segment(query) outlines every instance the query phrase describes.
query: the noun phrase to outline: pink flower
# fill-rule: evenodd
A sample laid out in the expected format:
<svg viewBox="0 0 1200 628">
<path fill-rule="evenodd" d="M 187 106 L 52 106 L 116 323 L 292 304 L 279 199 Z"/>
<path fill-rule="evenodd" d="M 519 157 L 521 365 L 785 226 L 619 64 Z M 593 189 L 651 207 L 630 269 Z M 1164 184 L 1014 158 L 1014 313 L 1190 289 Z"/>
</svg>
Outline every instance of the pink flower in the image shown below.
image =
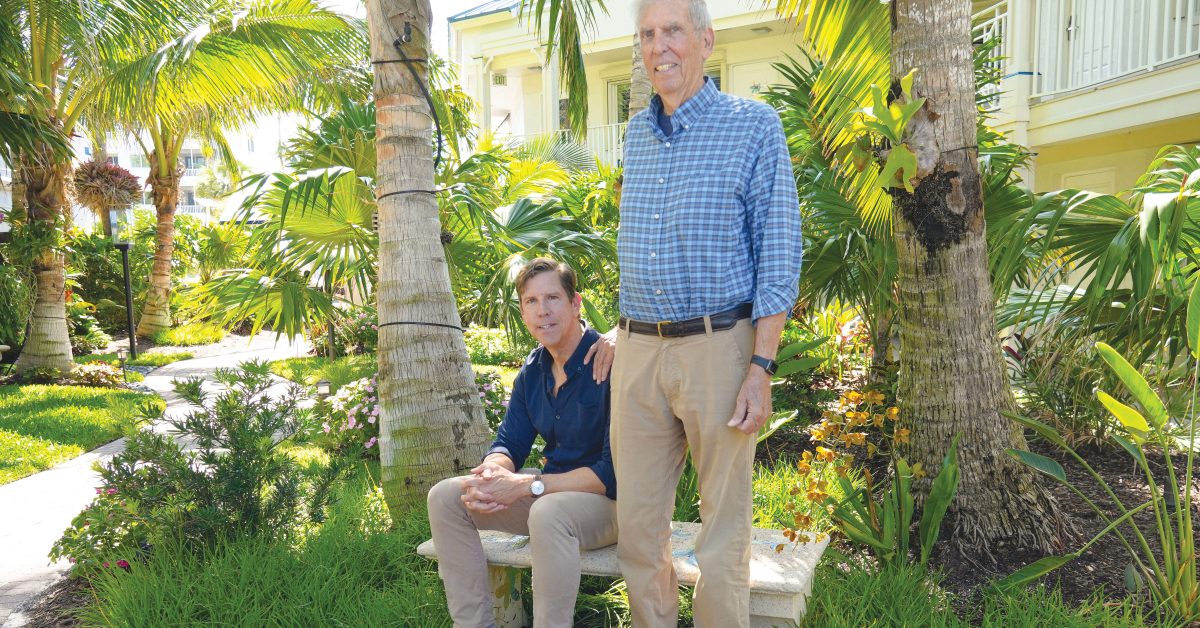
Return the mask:
<svg viewBox="0 0 1200 628">
<path fill-rule="evenodd" d="M 373 416 L 379 416 L 380 412 L 380 407 L 376 406 L 372 409 L 370 414 Z"/>
<path fill-rule="evenodd" d="M 116 563 L 118 567 L 127 569 L 130 567 L 130 563 L 127 561 L 122 559 L 122 560 L 117 561 L 117 563 Z"/>
<path fill-rule="evenodd" d="M 486 393 L 481 391 L 479 393 L 479 397 L 482 398 L 486 397 Z"/>
<path fill-rule="evenodd" d="M 96 494 L 100 494 L 102 493 L 102 489 L 100 488 L 96 488 L 95 490 Z"/>
<path fill-rule="evenodd" d="M 373 424 L 377 421 L 376 416 L 372 416 L 368 417 L 367 421 L 369 422 L 367 423 Z"/>
<path fill-rule="evenodd" d="M 324 433 L 329 433 L 331 428 L 328 422 L 322 424 L 322 426 Z"/>
<path fill-rule="evenodd" d="M 117 489 L 113 488 L 109 488 L 108 490 L 107 488 L 107 494 L 112 495 L 116 494 L 118 492 Z"/>
<path fill-rule="evenodd" d="M 107 568 L 111 565 L 107 561 L 103 563 L 103 567 Z"/>
<path fill-rule="evenodd" d="M 373 436 L 364 444 L 364 448 L 369 449 L 373 447 L 376 443 L 377 442 L 377 438 Z"/>
<path fill-rule="evenodd" d="M 357 421 L 355 417 L 351 416 L 347 422 L 347 429 L 352 429 L 357 427 Z"/>
</svg>

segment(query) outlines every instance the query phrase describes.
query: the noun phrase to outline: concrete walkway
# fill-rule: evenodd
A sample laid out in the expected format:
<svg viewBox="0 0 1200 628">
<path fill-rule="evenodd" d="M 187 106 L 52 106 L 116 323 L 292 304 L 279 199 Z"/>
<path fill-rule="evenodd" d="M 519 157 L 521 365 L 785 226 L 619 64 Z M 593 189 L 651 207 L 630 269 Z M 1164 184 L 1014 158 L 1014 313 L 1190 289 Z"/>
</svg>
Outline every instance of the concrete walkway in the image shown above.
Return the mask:
<svg viewBox="0 0 1200 628">
<path fill-rule="evenodd" d="M 100 478 L 92 468 L 94 463 L 106 461 L 124 449 L 124 438 L 108 444 L 43 472 L 0 486 L 0 627 L 15 628 L 27 624 L 20 610 L 30 607 L 47 588 L 64 576 L 69 568 L 69 562 L 49 563 L 48 554 L 51 547 L 77 514 L 92 501 Z M 306 355 L 307 345 L 301 342 L 293 344 L 282 338 L 277 344 L 273 335 L 260 334 L 247 345 L 231 348 L 235 352 L 177 362 L 157 369 L 147 376 L 145 383 L 168 401 L 167 416 L 184 413 L 191 407 L 177 397 L 172 388 L 172 380 L 190 377 L 210 378 L 217 368 L 232 367 L 251 359 L 281 359 Z M 279 392 L 287 386 L 282 383 L 271 392 Z"/>
</svg>

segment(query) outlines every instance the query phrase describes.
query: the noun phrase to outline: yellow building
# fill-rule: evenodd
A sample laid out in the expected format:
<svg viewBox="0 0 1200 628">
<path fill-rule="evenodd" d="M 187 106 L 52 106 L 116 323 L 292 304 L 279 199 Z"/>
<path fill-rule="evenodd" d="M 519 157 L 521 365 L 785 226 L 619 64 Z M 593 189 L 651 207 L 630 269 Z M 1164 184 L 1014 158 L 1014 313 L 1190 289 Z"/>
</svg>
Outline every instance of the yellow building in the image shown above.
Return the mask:
<svg viewBox="0 0 1200 628">
<path fill-rule="evenodd" d="M 1200 143 L 1200 0 L 975 0 L 976 38 L 998 32 L 1003 42 L 1004 66 L 995 124 L 1036 154 L 1033 170 L 1025 180 L 1036 191 L 1076 187 L 1110 194 L 1131 187 L 1164 145 Z"/>
<path fill-rule="evenodd" d="M 519 0 L 492 0 L 450 18 L 450 57 L 461 67 L 463 87 L 480 105 L 478 122 L 501 137 L 527 137 L 565 128 L 560 111 L 565 111 L 556 63 L 545 64 L 545 49 L 526 22 L 519 19 Z M 706 70 L 723 91 L 750 97 L 782 79 L 771 64 L 786 60 L 786 54 L 794 54 L 799 41 L 794 29 L 756 1 L 709 0 L 717 41 Z M 628 117 L 628 88 L 630 80 L 634 37 L 633 0 L 607 0 L 608 15 L 598 11 L 595 27 L 587 36 L 583 46 L 589 93 L 589 144 L 601 160 L 615 164 L 621 156 L 621 140 Z"/>
<path fill-rule="evenodd" d="M 1163 145 L 1200 142 L 1200 0 L 974 0 L 976 39 L 998 33 L 1003 39 L 1004 66 L 994 123 L 1035 153 L 1033 169 L 1025 175 L 1029 186 L 1041 191 L 1073 186 L 1111 193 L 1130 187 Z M 479 123 L 502 137 L 526 137 L 562 129 L 558 67 L 545 63 L 544 49 L 527 22 L 519 20 L 519 0 L 492 0 L 450 18 L 450 57 L 460 65 L 466 90 L 480 103 Z M 717 42 L 707 70 L 724 91 L 750 97 L 782 79 L 772 65 L 794 54 L 799 43 L 794 27 L 780 20 L 758 0 L 709 0 Z M 602 161 L 619 161 L 627 106 L 634 29 L 631 0 L 607 0 L 608 15 L 598 14 L 596 26 L 583 44 L 589 91 L 589 144 Z"/>
</svg>

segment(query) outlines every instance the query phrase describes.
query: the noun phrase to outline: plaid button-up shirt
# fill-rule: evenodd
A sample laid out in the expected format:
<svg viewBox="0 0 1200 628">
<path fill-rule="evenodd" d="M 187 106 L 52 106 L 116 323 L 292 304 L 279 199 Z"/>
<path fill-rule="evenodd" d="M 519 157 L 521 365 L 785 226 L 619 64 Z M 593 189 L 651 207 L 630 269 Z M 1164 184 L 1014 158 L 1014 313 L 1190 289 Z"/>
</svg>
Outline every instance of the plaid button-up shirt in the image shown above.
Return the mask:
<svg viewBox="0 0 1200 628">
<path fill-rule="evenodd" d="M 797 194 L 786 141 L 777 112 L 763 103 L 723 94 L 706 77 L 704 87 L 671 115 L 672 133 L 668 138 L 656 122 L 662 104 L 659 98 L 629 121 L 624 150 L 624 179 L 620 210 L 618 256 L 621 273 L 620 309 L 622 316 L 643 321 L 669 321 L 693 318 L 728 310 L 742 303 L 753 303 L 753 319 L 789 311 L 796 300 L 802 255 L 801 224 Z"/>
</svg>

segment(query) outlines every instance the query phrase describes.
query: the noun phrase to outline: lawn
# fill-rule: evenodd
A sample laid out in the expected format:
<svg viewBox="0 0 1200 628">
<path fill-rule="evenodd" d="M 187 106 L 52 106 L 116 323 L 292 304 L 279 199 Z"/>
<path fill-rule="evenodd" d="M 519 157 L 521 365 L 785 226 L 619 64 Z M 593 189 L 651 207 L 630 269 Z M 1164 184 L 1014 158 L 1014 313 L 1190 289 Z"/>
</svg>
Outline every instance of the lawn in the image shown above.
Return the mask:
<svg viewBox="0 0 1200 628">
<path fill-rule="evenodd" d="M 47 469 L 119 437 L 125 420 L 132 415 L 139 403 L 156 398 L 130 391 L 69 386 L 26 385 L 22 386 L 0 386 L 0 485 Z"/>
<path fill-rule="evenodd" d="M 272 362 L 271 369 L 277 376 L 305 385 L 315 385 L 318 380 L 329 380 L 334 393 L 344 384 L 376 374 L 377 368 L 376 356 L 371 354 L 340 357 L 332 359 L 318 356 L 286 359 Z M 499 374 L 502 383 L 511 390 L 513 382 L 519 369 L 505 366 L 473 365 L 474 372 L 491 372 Z"/>
<path fill-rule="evenodd" d="M 195 356 L 190 352 L 157 352 L 153 353 L 143 353 L 134 359 L 127 360 L 126 364 L 130 366 L 146 366 L 159 367 L 183 360 L 191 359 Z M 119 365 L 117 353 L 101 353 L 99 354 L 88 354 L 74 357 L 74 362 L 81 364 L 85 364 L 98 361 L 115 366 Z"/>
</svg>

